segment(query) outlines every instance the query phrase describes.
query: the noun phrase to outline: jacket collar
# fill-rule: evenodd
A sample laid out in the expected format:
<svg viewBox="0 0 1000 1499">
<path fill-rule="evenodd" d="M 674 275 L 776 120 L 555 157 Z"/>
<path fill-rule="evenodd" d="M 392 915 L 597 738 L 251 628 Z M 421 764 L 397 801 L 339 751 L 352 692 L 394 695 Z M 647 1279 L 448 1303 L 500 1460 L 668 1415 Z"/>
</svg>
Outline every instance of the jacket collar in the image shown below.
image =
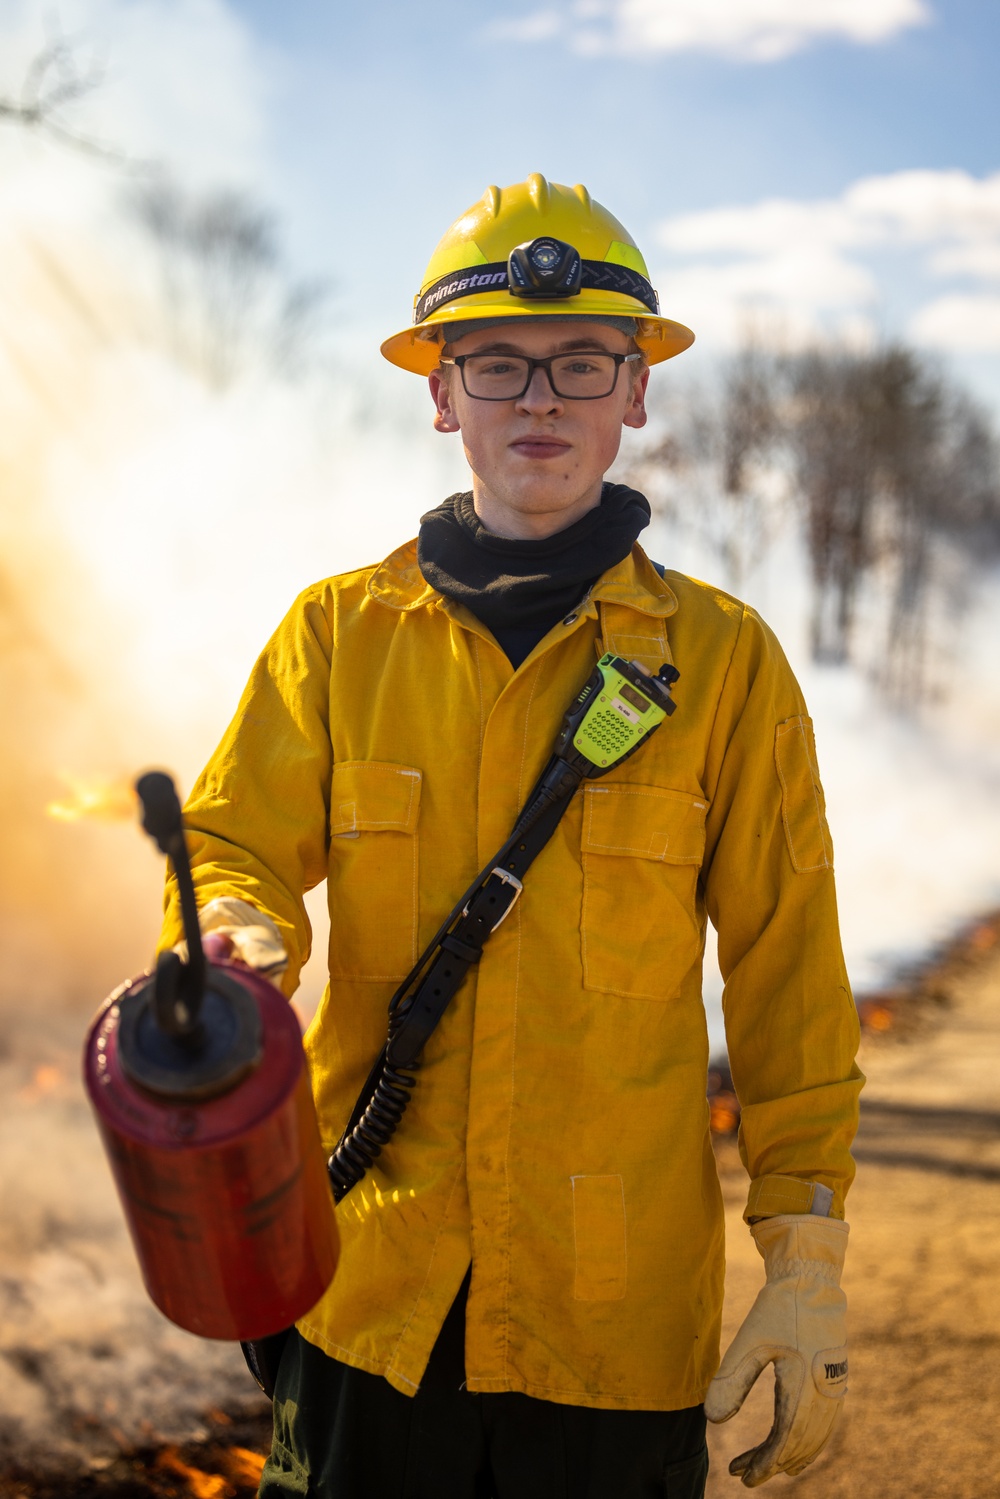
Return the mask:
<svg viewBox="0 0 1000 1499">
<path fill-rule="evenodd" d="M 635 543 L 630 554 L 600 577 L 581 607 L 585 610 L 598 603 L 619 605 L 651 616 L 664 618 L 673 614 L 678 606 L 676 595 L 665 580 L 661 579 L 640 545 Z M 407 611 L 443 602 L 443 596 L 425 581 L 417 563 L 417 541 L 413 539 L 397 549 L 376 567 L 368 581 L 367 590 L 372 598 L 392 609 Z"/>
<path fill-rule="evenodd" d="M 667 618 L 678 609 L 678 601 L 674 592 L 653 566 L 640 544 L 636 542 L 628 556 L 600 577 L 588 598 L 587 603 L 619 605 L 654 617 Z"/>
<path fill-rule="evenodd" d="M 415 537 L 398 548 L 376 567 L 368 581 L 367 591 L 372 598 L 392 609 L 406 611 L 433 604 L 443 596 L 425 581 L 420 571 L 417 559 L 417 542 Z"/>
</svg>

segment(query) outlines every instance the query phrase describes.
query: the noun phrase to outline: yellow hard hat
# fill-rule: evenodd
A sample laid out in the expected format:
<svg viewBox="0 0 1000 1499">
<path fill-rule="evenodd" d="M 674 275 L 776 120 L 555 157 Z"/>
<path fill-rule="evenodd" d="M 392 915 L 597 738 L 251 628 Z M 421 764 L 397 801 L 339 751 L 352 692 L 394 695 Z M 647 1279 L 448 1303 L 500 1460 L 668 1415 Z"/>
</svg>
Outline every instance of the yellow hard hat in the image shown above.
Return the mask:
<svg viewBox="0 0 1000 1499">
<path fill-rule="evenodd" d="M 683 352 L 694 342 L 694 334 L 684 325 L 663 317 L 641 253 L 624 227 L 579 184 L 572 188 L 549 182 L 537 172 L 522 183 L 501 189 L 493 185 L 452 225 L 433 253 L 414 303 L 413 325 L 383 342 L 381 352 L 390 362 L 416 373 L 428 375 L 439 363 L 439 342 L 447 342 L 448 324 L 542 316 L 571 317 L 636 318 L 636 342 L 653 364 Z"/>
</svg>

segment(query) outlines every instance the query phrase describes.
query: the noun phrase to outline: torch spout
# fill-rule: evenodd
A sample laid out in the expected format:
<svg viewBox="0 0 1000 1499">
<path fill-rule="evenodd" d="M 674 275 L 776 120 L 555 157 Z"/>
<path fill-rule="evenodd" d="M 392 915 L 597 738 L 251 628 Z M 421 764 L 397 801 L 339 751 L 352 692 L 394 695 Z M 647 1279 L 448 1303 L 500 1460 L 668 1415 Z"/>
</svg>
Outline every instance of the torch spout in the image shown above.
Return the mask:
<svg viewBox="0 0 1000 1499">
<path fill-rule="evenodd" d="M 158 1026 L 169 1035 L 197 1044 L 201 1030 L 199 1019 L 205 985 L 206 968 L 192 875 L 182 821 L 181 807 L 172 778 L 163 772 L 154 771 L 141 776 L 135 786 L 143 811 L 142 826 L 171 862 L 178 885 L 184 931 L 188 949 L 188 960 L 186 965 L 175 952 L 160 953 L 155 979 L 155 1010 Z"/>
</svg>

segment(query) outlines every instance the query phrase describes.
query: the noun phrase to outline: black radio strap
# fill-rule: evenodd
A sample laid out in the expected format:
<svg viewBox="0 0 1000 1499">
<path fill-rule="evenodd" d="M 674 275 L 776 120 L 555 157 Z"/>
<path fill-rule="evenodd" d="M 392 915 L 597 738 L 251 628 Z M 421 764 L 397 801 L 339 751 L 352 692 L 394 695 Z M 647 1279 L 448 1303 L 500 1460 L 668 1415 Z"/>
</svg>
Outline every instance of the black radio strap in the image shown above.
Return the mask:
<svg viewBox="0 0 1000 1499">
<path fill-rule="evenodd" d="M 551 838 L 570 801 L 568 796 L 553 805 L 507 852 L 502 862 L 496 862 L 485 882 L 467 904 L 454 928 L 440 942 L 440 951 L 415 994 L 387 1047 L 387 1059 L 395 1066 L 409 1066 L 416 1059 L 472 965 L 480 960 L 485 944 L 507 916 L 522 893 L 524 874 Z"/>
<path fill-rule="evenodd" d="M 511 910 L 520 895 L 526 871 L 551 838 L 579 783 L 579 775 L 552 776 L 553 760 L 530 797 L 509 839 L 481 872 L 394 995 L 390 1008 L 389 1035 L 356 1101 L 346 1129 L 328 1164 L 334 1199 L 338 1204 L 361 1178 L 399 1124 L 416 1081 L 411 1071 L 420 1053 L 473 964 L 479 961 L 487 941 Z M 273 1399 L 278 1367 L 289 1333 L 287 1329 L 268 1337 L 240 1344 L 248 1367 L 264 1394 Z M 412 984 L 429 960 L 430 964 L 415 989 Z"/>
<path fill-rule="evenodd" d="M 346 1128 L 328 1164 L 335 1200 L 339 1203 L 363 1175 L 396 1130 L 416 1082 L 410 1071 L 471 967 L 480 960 L 486 943 L 509 913 L 522 891 L 524 874 L 549 841 L 569 803 L 581 777 L 554 758 L 531 795 L 510 837 L 477 877 L 398 989 L 390 1004 L 388 1038 L 357 1099 Z"/>
</svg>

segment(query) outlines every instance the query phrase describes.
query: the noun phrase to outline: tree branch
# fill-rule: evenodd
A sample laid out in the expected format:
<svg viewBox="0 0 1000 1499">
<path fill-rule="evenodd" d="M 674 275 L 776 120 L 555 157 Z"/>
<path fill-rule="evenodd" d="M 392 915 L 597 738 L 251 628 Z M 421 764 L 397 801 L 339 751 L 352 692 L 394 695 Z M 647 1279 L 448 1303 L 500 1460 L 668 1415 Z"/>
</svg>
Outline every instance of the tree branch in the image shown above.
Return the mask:
<svg viewBox="0 0 1000 1499">
<path fill-rule="evenodd" d="M 109 162 L 132 169 L 147 165 L 133 160 L 120 149 L 91 137 L 60 117 L 61 112 L 92 94 L 104 82 L 105 68 L 95 60 L 82 67 L 71 45 L 63 37 L 55 37 L 37 54 L 28 67 L 19 99 L 0 97 L 0 121 L 47 135 L 63 144 Z"/>
</svg>

